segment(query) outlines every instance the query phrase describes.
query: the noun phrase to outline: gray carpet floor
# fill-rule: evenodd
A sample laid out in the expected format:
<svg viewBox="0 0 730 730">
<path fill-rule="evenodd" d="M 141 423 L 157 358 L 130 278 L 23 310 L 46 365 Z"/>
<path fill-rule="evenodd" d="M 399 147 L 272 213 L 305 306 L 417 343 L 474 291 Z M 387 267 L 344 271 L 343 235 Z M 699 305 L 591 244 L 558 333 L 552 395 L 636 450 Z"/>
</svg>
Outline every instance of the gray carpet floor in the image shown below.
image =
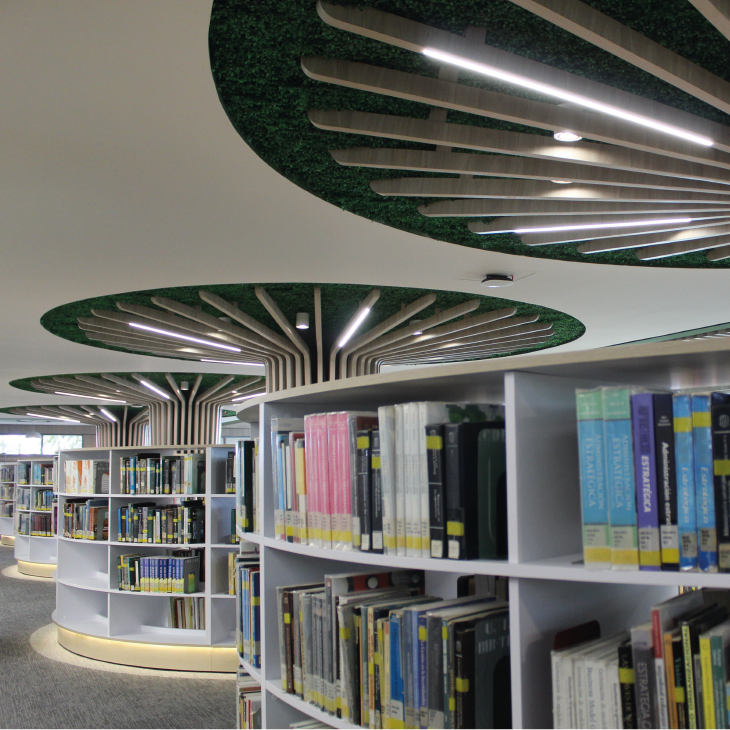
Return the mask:
<svg viewBox="0 0 730 730">
<path fill-rule="evenodd" d="M 213 680 L 125 675 L 81 668 L 48 659 L 35 652 L 29 643 L 29 637 L 36 630 L 50 623 L 55 604 L 55 582 L 19 580 L 0 575 L 0 728 L 233 728 L 235 724 L 235 680 Z M 0 547 L 0 570 L 15 563 L 12 548 Z"/>
</svg>

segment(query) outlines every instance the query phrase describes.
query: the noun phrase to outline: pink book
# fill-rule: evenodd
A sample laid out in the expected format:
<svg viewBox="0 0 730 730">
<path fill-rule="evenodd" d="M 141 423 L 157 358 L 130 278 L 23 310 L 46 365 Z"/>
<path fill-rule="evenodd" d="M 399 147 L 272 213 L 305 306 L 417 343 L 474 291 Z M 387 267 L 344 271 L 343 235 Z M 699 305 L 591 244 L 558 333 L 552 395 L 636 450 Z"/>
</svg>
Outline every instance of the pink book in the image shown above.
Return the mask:
<svg viewBox="0 0 730 730">
<path fill-rule="evenodd" d="M 318 417 L 316 414 L 305 416 L 304 425 L 306 452 L 305 468 L 306 472 L 308 505 L 309 530 L 308 535 L 310 544 L 316 547 L 322 547 L 321 513 L 319 503 L 318 460 L 315 456 L 317 451 L 316 422 Z"/>
<path fill-rule="evenodd" d="M 332 497 L 332 545 L 334 549 L 345 550 L 352 550 L 352 531 L 350 479 L 348 412 L 327 413 L 328 451 L 330 493 Z"/>
<path fill-rule="evenodd" d="M 314 438 L 314 450 L 313 459 L 316 463 L 315 472 L 317 487 L 317 499 L 321 530 L 321 547 L 326 548 L 332 548 L 332 498 L 330 490 L 328 455 L 327 422 L 327 414 L 317 414 L 315 418 Z"/>
</svg>

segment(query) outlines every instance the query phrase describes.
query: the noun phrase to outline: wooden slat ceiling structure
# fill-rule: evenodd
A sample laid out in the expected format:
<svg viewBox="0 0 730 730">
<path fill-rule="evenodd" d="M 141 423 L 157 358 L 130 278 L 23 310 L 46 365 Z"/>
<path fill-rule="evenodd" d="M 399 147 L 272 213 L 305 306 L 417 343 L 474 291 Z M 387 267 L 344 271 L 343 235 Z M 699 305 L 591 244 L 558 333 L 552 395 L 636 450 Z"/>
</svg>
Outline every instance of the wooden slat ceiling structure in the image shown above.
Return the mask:
<svg viewBox="0 0 730 730">
<path fill-rule="evenodd" d="M 262 286 L 254 291 L 281 329 L 281 334 L 260 323 L 233 303 L 206 291 L 199 291 L 200 299 L 226 316 L 219 318 L 166 297 L 151 296 L 152 307 L 117 302 L 117 310 L 92 310 L 93 317 L 79 317 L 78 324 L 89 339 L 133 351 L 199 361 L 203 360 L 236 364 L 260 363 L 266 367 L 266 392 L 273 392 L 311 383 L 376 373 L 387 364 L 418 364 L 482 358 L 507 354 L 549 344 L 554 332 L 551 322 L 539 321 L 539 315 L 518 316 L 515 306 L 474 314 L 483 301 L 475 298 L 421 319 L 414 318 L 437 300 L 437 293 L 427 294 L 403 305 L 400 311 L 361 333 L 369 312 L 380 296 L 380 289 L 373 289 L 359 302 L 353 302 L 351 318 L 325 352 L 320 288 L 313 287 L 315 347 L 313 352 Z M 47 391 L 59 385 L 55 379 L 51 384 L 38 381 Z M 251 385 L 251 392 L 263 391 L 263 384 Z M 240 390 L 236 396 L 228 399 L 234 402 L 243 398 L 244 392 Z M 138 386 L 126 384 L 137 393 L 141 392 Z"/>
<path fill-rule="evenodd" d="M 318 0 L 318 17 L 332 27 L 430 57 L 438 69 L 438 79 L 336 58 L 303 57 L 300 64 L 305 75 L 322 82 L 422 103 L 431 107 L 428 120 L 351 110 L 310 109 L 309 120 L 319 129 L 434 146 L 434 151 L 358 147 L 331 150 L 332 159 L 344 166 L 426 173 L 430 176 L 372 180 L 371 190 L 384 197 L 434 198 L 418 210 L 427 217 L 466 217 L 465 226 L 475 235 L 515 233 L 529 246 L 582 242 L 577 251 L 585 255 L 633 248 L 639 262 L 706 250 L 709 263 L 730 257 L 730 127 L 657 102 L 485 44 L 484 29 L 470 27 L 463 36 L 371 8 L 341 6 Z M 730 83 L 578 0 L 509 0 L 516 5 L 730 115 Z M 534 128 L 537 134 L 514 132 L 445 121 L 448 109 Z M 730 39 L 730 4 L 725 0 L 688 0 L 719 31 Z M 475 76 L 500 80 L 500 92 L 464 83 Z M 565 143 L 544 133 L 569 132 L 581 139 Z M 540 98 L 525 98 L 525 88 Z M 484 223 L 473 218 L 495 218 Z"/>
</svg>

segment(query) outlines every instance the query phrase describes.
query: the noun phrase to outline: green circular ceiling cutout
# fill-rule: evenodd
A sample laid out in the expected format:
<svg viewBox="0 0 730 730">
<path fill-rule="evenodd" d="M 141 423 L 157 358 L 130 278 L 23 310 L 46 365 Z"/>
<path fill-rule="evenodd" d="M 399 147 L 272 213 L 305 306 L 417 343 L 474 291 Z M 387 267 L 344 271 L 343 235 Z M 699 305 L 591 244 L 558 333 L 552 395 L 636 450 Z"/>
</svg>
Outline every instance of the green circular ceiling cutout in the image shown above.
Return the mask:
<svg viewBox="0 0 730 730">
<path fill-rule="evenodd" d="M 577 242 L 529 247 L 514 233 L 477 235 L 467 228 L 470 221 L 490 222 L 490 218 L 426 217 L 417 208 L 435 202 L 433 197 L 384 197 L 371 190 L 371 181 L 395 178 L 456 178 L 460 175 L 339 165 L 330 151 L 363 148 L 434 151 L 434 145 L 316 128 L 309 119 L 309 110 L 342 110 L 427 120 L 434 106 L 310 78 L 302 71 L 301 58 L 315 57 L 360 63 L 436 79 L 438 65 L 421 54 L 332 26 L 320 19 L 314 0 L 214 0 L 209 31 L 211 71 L 224 110 L 243 139 L 265 162 L 297 185 L 344 210 L 393 227 L 454 244 L 517 255 L 593 263 L 673 267 L 727 267 L 729 259 L 709 262 L 705 250 L 654 260 L 639 260 L 634 249 L 585 255 L 577 251 Z M 366 3 L 336 0 L 338 5 L 373 8 L 460 35 L 469 27 L 485 27 L 487 44 L 678 109 L 730 128 L 730 117 L 718 109 L 521 8 L 507 0 L 370 0 Z M 730 81 L 730 43 L 686 0 L 588 0 L 587 4 L 721 78 Z M 552 143 L 552 131 L 450 109 L 444 119 L 449 123 L 532 134 Z M 463 84 L 538 100 L 538 96 L 463 73 L 458 78 Z M 55 310 L 44 317 L 44 326 L 60 333 L 64 325 L 54 324 Z M 458 152 L 482 153 L 453 147 Z M 729 171 L 717 170 L 729 179 Z"/>
<path fill-rule="evenodd" d="M 285 333 L 260 298 L 262 289 L 292 325 L 300 312 L 310 313 L 311 330 L 301 332 L 303 337 L 313 339 L 315 330 L 315 313 L 314 300 L 316 287 L 321 293 L 322 330 L 326 357 L 330 346 L 350 323 L 362 302 L 376 290 L 380 292 L 370 312 L 353 339 L 391 318 L 416 301 L 427 296 L 433 298 L 432 302 L 419 310 L 415 318 L 401 321 L 401 327 L 446 314 L 456 306 L 469 307 L 466 314 L 460 313 L 458 318 L 488 316 L 491 311 L 515 309 L 506 316 L 531 322 L 526 328 L 552 324 L 548 342 L 502 353 L 506 354 L 555 346 L 573 341 L 584 334 L 585 326 L 574 317 L 550 308 L 494 297 L 455 292 L 399 287 L 374 287 L 369 285 L 286 283 L 240 284 L 180 287 L 130 292 L 81 300 L 60 306 L 44 314 L 41 319 L 42 326 L 55 335 L 77 343 L 123 351 L 145 352 L 143 347 L 121 348 L 99 339 L 88 339 L 87 332 L 79 327 L 79 318 L 87 321 L 106 311 L 111 316 L 122 315 L 136 306 L 143 307 L 148 314 L 169 315 L 165 310 L 150 305 L 159 302 L 194 308 L 210 323 L 220 322 L 222 312 L 200 296 L 202 292 L 231 304 L 261 325 L 282 338 Z M 12 385 L 31 390 L 30 382 L 33 378 L 12 381 Z M 161 373 L 145 375 L 154 382 L 164 384 Z M 458 317 L 446 319 L 444 327 L 450 326 Z M 192 360 L 199 359 L 199 355 L 188 355 Z M 221 352 L 220 358 L 225 361 L 228 356 Z M 434 325 L 430 325 L 435 333 L 440 329 Z M 192 380 L 197 376 L 190 374 L 187 379 Z M 205 375 L 207 379 L 221 376 Z M 315 344 L 306 342 L 313 350 Z M 391 325 L 386 332 L 394 331 Z"/>
</svg>

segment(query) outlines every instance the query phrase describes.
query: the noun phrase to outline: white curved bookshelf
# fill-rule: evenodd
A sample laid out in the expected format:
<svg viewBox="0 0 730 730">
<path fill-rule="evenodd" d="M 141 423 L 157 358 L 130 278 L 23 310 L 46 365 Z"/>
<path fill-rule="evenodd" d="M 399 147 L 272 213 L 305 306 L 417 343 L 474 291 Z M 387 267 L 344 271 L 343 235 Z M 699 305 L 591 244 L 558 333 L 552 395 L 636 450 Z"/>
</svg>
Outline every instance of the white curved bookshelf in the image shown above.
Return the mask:
<svg viewBox="0 0 730 730">
<path fill-rule="evenodd" d="M 57 598 L 53 619 L 59 628 L 59 641 L 79 645 L 72 649 L 78 653 L 127 664 L 208 671 L 234 671 L 237 664 L 235 644 L 235 603 L 228 594 L 228 552 L 238 552 L 239 545 L 230 542 L 230 512 L 235 506 L 235 494 L 224 494 L 226 457 L 234 446 L 218 445 L 84 449 L 60 452 L 59 474 L 64 475 L 66 460 L 98 459 L 110 461 L 110 494 L 66 493 L 63 475 L 59 495 L 59 533 L 63 532 L 63 506 L 70 500 L 89 498 L 106 500 L 109 505 L 109 540 L 75 539 L 58 534 Z M 117 508 L 131 503 L 152 502 L 167 506 L 191 498 L 199 498 L 205 501 L 205 542 L 187 545 L 122 542 L 117 540 Z M 194 495 L 121 494 L 120 458 L 143 452 L 153 452 L 166 456 L 189 451 L 204 451 L 206 458 L 205 492 Z M 177 594 L 120 591 L 116 559 L 123 554 L 139 554 L 143 556 L 165 556 L 168 548 L 200 547 L 204 549 L 204 582 L 197 593 Z M 201 629 L 181 629 L 168 626 L 169 598 L 182 596 L 204 599 L 205 627 Z"/>
<path fill-rule="evenodd" d="M 307 386 L 252 399 L 238 415 L 240 420 L 259 422 L 259 502 L 262 506 L 263 534 L 249 536 L 260 544 L 262 666 L 263 728 L 283 727 L 310 717 L 337 727 L 353 727 L 281 690 L 275 587 L 322 579 L 324 574 L 379 567 L 420 568 L 426 571 L 426 592 L 447 598 L 455 595 L 456 576 L 473 573 L 509 577 L 511 642 L 512 717 L 514 727 L 552 727 L 550 653 L 554 632 L 596 618 L 605 634 L 646 621 L 652 604 L 676 593 L 680 586 L 730 587 L 730 574 L 629 571 L 588 571 L 583 567 L 575 405 L 575 388 L 613 384 L 635 385 L 661 389 L 730 387 L 730 342 L 698 341 L 615 347 L 595 351 L 532 355 L 395 372 Z M 328 550 L 279 541 L 274 538 L 274 510 L 270 440 L 271 419 L 342 410 L 374 410 L 377 406 L 420 400 L 493 402 L 505 404 L 507 441 L 509 557 L 506 561 L 449 561 Z"/>
<path fill-rule="evenodd" d="M 15 494 L 15 462 L 3 462 L 0 466 L 3 475 L 11 478 L 0 480 L 0 539 L 3 545 L 10 546 L 14 545 L 14 516 Z"/>
<path fill-rule="evenodd" d="M 40 493 L 50 493 L 52 498 L 56 488 L 57 469 L 55 469 L 55 457 L 34 457 L 18 460 L 15 465 L 15 502 L 14 525 L 15 542 L 14 553 L 20 571 L 28 574 L 50 576 L 57 561 L 57 541 L 55 535 L 46 535 L 34 534 L 32 522 L 35 515 L 49 515 L 52 523 L 53 509 L 36 509 L 36 503 Z M 34 468 L 53 466 L 53 478 L 46 482 L 33 483 Z M 22 477 L 21 469 L 27 470 L 27 478 Z"/>
</svg>

